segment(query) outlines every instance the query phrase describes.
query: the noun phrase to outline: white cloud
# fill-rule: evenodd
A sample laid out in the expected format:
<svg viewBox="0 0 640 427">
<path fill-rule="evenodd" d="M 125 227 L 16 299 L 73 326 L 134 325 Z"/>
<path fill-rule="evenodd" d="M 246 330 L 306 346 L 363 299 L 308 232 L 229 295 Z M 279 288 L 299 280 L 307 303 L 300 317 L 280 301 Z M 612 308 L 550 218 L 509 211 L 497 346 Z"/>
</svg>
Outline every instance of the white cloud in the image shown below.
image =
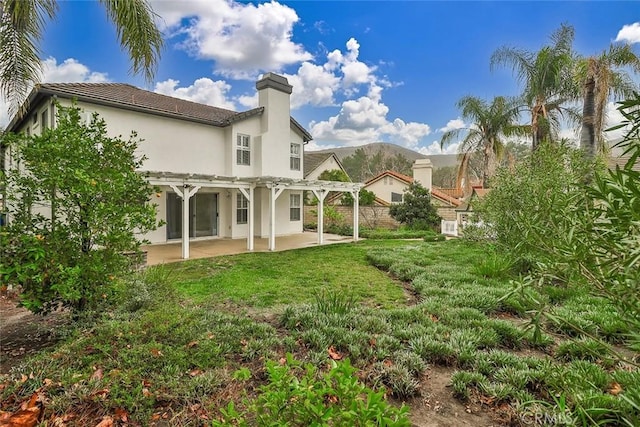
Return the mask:
<svg viewBox="0 0 640 427">
<path fill-rule="evenodd" d="M 461 129 L 467 127 L 467 126 L 464 121 L 460 118 L 456 118 L 448 121 L 445 127 L 441 128 L 438 129 L 439 132 L 448 132 L 448 131 Z"/>
<path fill-rule="evenodd" d="M 222 108 L 233 110 L 236 108 L 234 102 L 228 99 L 228 93 L 231 88 L 229 84 L 223 81 L 214 81 L 208 78 L 198 78 L 192 85 L 185 87 L 178 87 L 179 80 L 170 79 L 156 84 L 154 91 L 162 94 Z"/>
<path fill-rule="evenodd" d="M 340 86 L 340 77 L 329 71 L 325 67 L 308 62 L 303 62 L 295 75 L 286 75 L 289 82 L 293 87 L 293 91 L 291 99 L 291 107 L 294 109 L 304 105 L 323 106 L 335 105 L 334 95 Z"/>
<path fill-rule="evenodd" d="M 42 62 L 43 76 L 42 81 L 50 83 L 71 82 L 91 82 L 96 83 L 109 81 L 106 73 L 92 72 L 86 65 L 79 63 L 75 58 L 69 58 L 58 64 L 56 58 L 50 57 Z"/>
<path fill-rule="evenodd" d="M 105 82 L 109 81 L 107 73 L 104 73 L 92 71 L 85 65 L 72 58 L 68 58 L 59 64 L 55 58 L 50 57 L 42 61 L 42 81 L 48 83 L 77 82 Z M 8 103 L 0 96 L 0 128 L 7 126 L 10 120 Z"/>
<path fill-rule="evenodd" d="M 636 22 L 629 25 L 624 25 L 620 31 L 619 31 L 615 40 L 617 42 L 622 41 L 631 44 L 640 43 L 640 22 Z"/>
<path fill-rule="evenodd" d="M 213 0 L 204 2 L 153 1 L 153 9 L 162 17 L 170 35 L 184 40 L 177 45 L 199 58 L 215 60 L 215 71 L 222 75 L 237 79 L 253 79 L 262 71 L 279 71 L 285 66 L 312 59 L 312 55 L 306 51 L 303 46 L 292 41 L 292 29 L 299 19 L 294 9 L 274 1 L 257 5 L 241 3 L 229 0 Z"/>
<path fill-rule="evenodd" d="M 453 143 L 448 145 L 443 149 L 440 148 L 440 141 L 435 141 L 430 144 L 431 145 L 420 147 L 416 150 L 420 153 L 426 155 L 451 154 L 457 154 L 458 150 L 459 143 Z"/>
<path fill-rule="evenodd" d="M 605 112 L 606 117 L 605 128 L 606 129 L 620 124 L 626 120 L 622 114 L 617 110 L 617 105 L 610 101 L 607 105 Z M 605 139 L 608 141 L 616 142 L 622 138 L 628 130 L 628 128 L 624 127 L 623 128 L 617 129 L 613 131 L 605 132 Z"/>
</svg>

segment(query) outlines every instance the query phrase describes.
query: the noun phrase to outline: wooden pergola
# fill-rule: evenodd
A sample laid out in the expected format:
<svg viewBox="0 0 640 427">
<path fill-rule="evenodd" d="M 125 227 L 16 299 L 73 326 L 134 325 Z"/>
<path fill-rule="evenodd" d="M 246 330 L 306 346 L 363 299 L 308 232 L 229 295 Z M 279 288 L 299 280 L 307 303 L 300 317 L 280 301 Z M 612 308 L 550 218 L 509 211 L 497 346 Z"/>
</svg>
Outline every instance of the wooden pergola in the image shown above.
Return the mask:
<svg viewBox="0 0 640 427">
<path fill-rule="evenodd" d="M 190 212 L 189 201 L 201 188 L 212 188 L 237 189 L 248 200 L 247 237 L 247 250 L 254 251 L 254 192 L 256 188 L 269 188 L 269 224 L 268 247 L 271 251 L 275 250 L 276 200 L 286 190 L 296 190 L 311 191 L 318 200 L 318 245 L 323 244 L 323 219 L 324 201 L 329 192 L 349 192 L 353 197 L 354 202 L 353 217 L 353 240 L 358 242 L 359 214 L 359 192 L 363 185 L 360 183 L 298 179 L 275 177 L 229 177 L 214 175 L 192 174 L 165 172 L 150 171 L 141 172 L 152 185 L 165 186 L 172 188 L 176 195 L 182 199 L 182 259 L 189 259 L 189 224 Z"/>
</svg>

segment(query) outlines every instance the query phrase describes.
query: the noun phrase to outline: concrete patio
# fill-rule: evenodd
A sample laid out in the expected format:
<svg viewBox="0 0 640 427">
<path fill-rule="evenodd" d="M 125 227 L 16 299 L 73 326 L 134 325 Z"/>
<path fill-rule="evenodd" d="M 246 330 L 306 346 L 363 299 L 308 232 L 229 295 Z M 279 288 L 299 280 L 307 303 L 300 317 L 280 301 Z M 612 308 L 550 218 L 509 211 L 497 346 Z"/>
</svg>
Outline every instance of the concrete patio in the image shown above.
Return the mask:
<svg viewBox="0 0 640 427">
<path fill-rule="evenodd" d="M 191 240 L 190 245 L 190 259 L 204 258 L 248 252 L 246 239 L 208 239 L 206 240 Z M 147 253 L 147 265 L 154 265 L 182 261 L 181 242 L 176 243 L 148 245 L 142 247 Z M 276 251 L 281 251 L 319 245 L 317 232 L 304 232 L 293 235 L 276 237 Z M 351 236 L 343 236 L 324 233 L 323 238 L 323 245 L 350 242 L 354 241 Z M 268 238 L 254 238 L 254 252 L 268 252 Z"/>
</svg>

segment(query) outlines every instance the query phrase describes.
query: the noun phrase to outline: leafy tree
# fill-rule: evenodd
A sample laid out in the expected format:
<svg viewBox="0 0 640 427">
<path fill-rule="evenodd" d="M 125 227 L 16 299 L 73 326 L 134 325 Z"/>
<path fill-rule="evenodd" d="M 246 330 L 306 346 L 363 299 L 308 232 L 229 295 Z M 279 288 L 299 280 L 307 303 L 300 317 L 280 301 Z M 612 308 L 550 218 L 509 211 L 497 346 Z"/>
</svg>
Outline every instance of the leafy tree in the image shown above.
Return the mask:
<svg viewBox="0 0 640 427">
<path fill-rule="evenodd" d="M 127 267 L 127 261 L 122 252 L 138 250 L 140 242 L 135 236 L 156 228 L 155 206 L 147 202 L 155 191 L 136 170 L 142 165 L 144 158 L 136 158 L 135 151 L 139 142 L 134 132 L 128 140 L 108 137 L 105 122 L 94 114 L 90 124 L 85 124 L 79 108 L 73 107 L 59 107 L 57 126 L 36 136 L 9 134 L 5 138 L 20 167 L 8 170 L 1 180 L 6 184 L 8 208 L 11 220 L 0 246 L 0 273 L 3 283 L 12 283 L 22 286 L 21 303 L 33 312 L 45 312 L 61 304 L 79 311 L 95 307 L 101 299 L 107 297 L 113 288 L 112 279 Z"/>
<path fill-rule="evenodd" d="M 640 72 L 640 59 L 629 45 L 611 45 L 608 50 L 603 51 L 599 56 L 592 56 L 578 61 L 577 74 L 578 80 L 583 86 L 583 107 L 582 126 L 580 138 L 580 145 L 589 157 L 594 157 L 597 152 L 602 152 L 605 148 L 603 130 L 606 119 L 606 105 L 611 97 L 617 98 L 630 97 L 637 88 L 625 69 L 629 68 L 636 72 Z"/>
<path fill-rule="evenodd" d="M 394 155 L 387 154 L 382 150 L 374 151 L 369 148 L 369 152 L 364 148 L 357 148 L 353 155 L 345 157 L 342 161 L 343 166 L 348 174 L 354 182 L 363 182 L 387 170 L 391 170 L 408 175 L 412 174 L 412 162 L 399 152 Z"/>
<path fill-rule="evenodd" d="M 441 148 L 463 132 L 467 133 L 459 145 L 459 152 L 461 156 L 460 165 L 458 171 L 458 183 L 464 176 L 469 183 L 468 174 L 468 168 L 470 157 L 477 152 L 481 153 L 482 159 L 482 187 L 488 187 L 489 181 L 504 153 L 504 138 L 509 136 L 526 134 L 528 127 L 517 124 L 519 113 L 519 106 L 515 100 L 497 96 L 490 104 L 476 97 L 467 96 L 458 101 L 457 106 L 461 109 L 462 117 L 472 125 L 468 128 L 464 128 L 447 131 L 443 135 L 440 142 Z"/>
<path fill-rule="evenodd" d="M 14 111 L 21 105 L 33 84 L 39 82 L 41 73 L 40 52 L 39 45 L 42 39 L 46 20 L 55 18 L 59 3 L 55 0 L 1 0 L 0 8 L 0 93 L 6 97 Z M 163 44 L 162 36 L 155 23 L 155 15 L 147 0 L 101 0 L 109 19 L 114 23 L 121 46 L 127 50 L 132 61 L 131 70 L 135 74 L 143 71 L 148 81 L 152 80 Z"/>
<path fill-rule="evenodd" d="M 502 65 L 511 67 L 517 78 L 524 86 L 522 97 L 531 112 L 531 121 L 532 147 L 534 151 L 545 140 L 552 141 L 560 122 L 561 115 L 567 115 L 572 119 L 577 119 L 577 113 L 567 106 L 567 102 L 576 98 L 579 91 L 573 78 L 573 72 L 575 60 L 572 45 L 574 37 L 574 27 L 563 25 L 551 35 L 552 44 L 544 47 L 537 52 L 530 52 L 514 47 L 504 46 L 495 51 L 491 58 L 491 68 Z"/>
<path fill-rule="evenodd" d="M 359 206 L 373 206 L 376 198 L 375 194 L 371 191 L 362 188 L 359 192 Z M 341 200 L 341 204 L 345 206 L 353 206 L 354 202 L 351 193 L 344 193 Z"/>
<path fill-rule="evenodd" d="M 338 169 L 334 169 L 330 170 L 326 170 L 321 173 L 318 178 L 320 180 L 332 181 L 345 182 L 349 182 L 350 180 L 349 176 L 342 170 Z"/>
<path fill-rule="evenodd" d="M 410 228 L 415 229 L 426 229 L 438 227 L 441 219 L 437 213 L 436 209 L 431 203 L 431 196 L 429 191 L 417 182 L 412 182 L 404 193 L 403 203 L 395 204 L 390 207 L 389 214 L 400 223 L 405 224 Z"/>
<path fill-rule="evenodd" d="M 444 166 L 446 167 L 434 168 L 432 175 L 432 182 L 433 186 L 441 188 L 458 188 L 457 174 L 458 166 Z"/>
</svg>

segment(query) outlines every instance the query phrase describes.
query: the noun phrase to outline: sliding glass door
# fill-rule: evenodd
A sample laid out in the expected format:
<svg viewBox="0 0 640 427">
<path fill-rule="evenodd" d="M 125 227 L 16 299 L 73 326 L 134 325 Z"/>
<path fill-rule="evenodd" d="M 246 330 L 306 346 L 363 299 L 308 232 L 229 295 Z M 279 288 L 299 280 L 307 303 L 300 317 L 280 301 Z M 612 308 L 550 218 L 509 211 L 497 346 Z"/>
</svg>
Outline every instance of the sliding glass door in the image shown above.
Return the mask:
<svg viewBox="0 0 640 427">
<path fill-rule="evenodd" d="M 189 201 L 190 218 L 189 233 L 189 237 L 199 237 L 214 236 L 218 235 L 218 193 L 196 193 Z M 182 237 L 182 199 L 170 191 L 167 195 L 167 239 L 177 239 Z"/>
</svg>

